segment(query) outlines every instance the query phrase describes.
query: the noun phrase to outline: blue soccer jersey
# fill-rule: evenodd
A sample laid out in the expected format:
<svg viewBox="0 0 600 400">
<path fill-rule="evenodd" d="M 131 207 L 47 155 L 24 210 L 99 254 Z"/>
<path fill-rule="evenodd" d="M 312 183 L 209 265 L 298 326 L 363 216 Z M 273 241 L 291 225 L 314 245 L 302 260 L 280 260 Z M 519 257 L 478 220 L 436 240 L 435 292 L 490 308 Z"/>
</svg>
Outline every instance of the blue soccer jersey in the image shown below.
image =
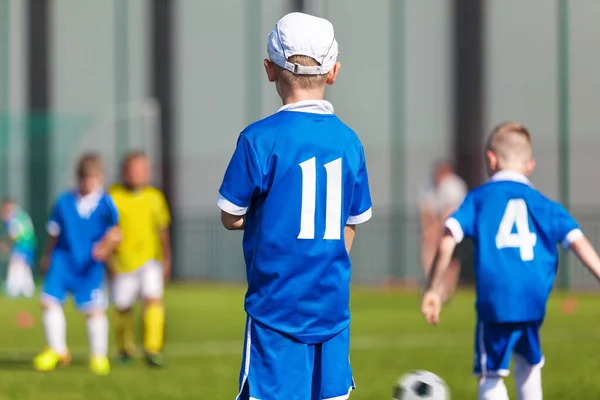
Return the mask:
<svg viewBox="0 0 600 400">
<path fill-rule="evenodd" d="M 371 216 L 371 202 L 364 151 L 357 135 L 334 115 L 332 106 L 327 101 L 305 101 L 284 107 L 277 113 L 246 128 L 239 137 L 236 148 L 226 172 L 219 193 L 218 206 L 226 212 L 235 215 L 247 215 L 243 243 L 248 285 L 245 303 L 247 313 L 258 322 L 306 343 L 320 342 L 345 329 L 349 323 L 349 288 L 351 265 L 344 241 L 344 226 L 365 223 Z"/>
<path fill-rule="evenodd" d="M 118 223 L 118 212 L 111 198 L 103 192 L 96 192 L 82 197 L 76 191 L 67 191 L 60 195 L 53 206 L 47 226 L 47 230 L 50 235 L 57 237 L 57 242 L 54 250 L 69 254 L 73 270 L 79 270 L 87 268 L 89 264 L 93 262 L 92 255 L 93 247 L 100 242 L 107 231 Z"/>
<path fill-rule="evenodd" d="M 471 191 L 457 211 L 446 222 L 446 226 L 458 243 L 465 237 L 473 238 L 475 246 L 474 253 L 477 297 L 476 306 L 479 321 L 495 323 L 539 321 L 544 319 L 547 300 L 552 289 L 558 266 L 557 242 L 566 247 L 584 235 L 573 217 L 558 203 L 548 199 L 533 187 L 525 176 L 512 172 L 504 171 L 495 174 L 490 181 Z"/>
</svg>

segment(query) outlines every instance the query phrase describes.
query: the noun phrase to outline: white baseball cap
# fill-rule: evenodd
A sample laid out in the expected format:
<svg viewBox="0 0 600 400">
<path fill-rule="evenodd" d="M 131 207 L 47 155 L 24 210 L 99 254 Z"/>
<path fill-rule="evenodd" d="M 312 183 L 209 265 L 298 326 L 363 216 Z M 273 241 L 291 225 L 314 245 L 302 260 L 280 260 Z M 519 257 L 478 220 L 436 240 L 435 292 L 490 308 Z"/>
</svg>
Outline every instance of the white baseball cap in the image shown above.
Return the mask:
<svg viewBox="0 0 600 400">
<path fill-rule="evenodd" d="M 267 49 L 270 60 L 279 66 L 298 75 L 322 75 L 328 73 L 336 63 L 338 52 L 338 44 L 335 39 L 333 25 L 328 20 L 299 12 L 295 12 L 286 15 L 279 20 L 269 36 Z M 305 66 L 288 62 L 287 59 L 295 55 L 309 56 L 319 62 L 321 66 Z"/>
</svg>

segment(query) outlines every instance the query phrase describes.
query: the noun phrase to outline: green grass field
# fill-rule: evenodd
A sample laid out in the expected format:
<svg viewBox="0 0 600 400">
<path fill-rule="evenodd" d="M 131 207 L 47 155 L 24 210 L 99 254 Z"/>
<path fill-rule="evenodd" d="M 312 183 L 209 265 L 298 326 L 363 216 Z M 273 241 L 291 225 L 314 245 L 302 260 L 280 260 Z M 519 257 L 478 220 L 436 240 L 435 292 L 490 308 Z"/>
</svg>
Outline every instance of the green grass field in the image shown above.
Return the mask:
<svg viewBox="0 0 600 400">
<path fill-rule="evenodd" d="M 129 367 L 113 363 L 113 372 L 108 377 L 97 377 L 88 372 L 86 363 L 87 343 L 83 318 L 67 305 L 69 345 L 74 354 L 73 365 L 47 374 L 35 372 L 31 367 L 31 358 L 44 344 L 37 301 L 0 299 L 0 316 L 3 326 L 0 335 L 0 400 L 153 399 L 182 399 L 233 400 L 236 395 L 245 318 L 242 308 L 243 288 L 232 286 L 185 285 L 171 287 L 166 294 L 167 308 L 167 366 L 162 370 L 148 369 L 141 359 Z M 471 293 L 461 293 L 445 308 L 440 327 L 429 327 L 422 321 L 419 311 L 417 294 L 384 293 L 376 289 L 355 288 L 352 295 L 353 337 L 351 358 L 358 388 L 351 397 L 355 400 L 390 400 L 392 385 L 401 374 L 414 369 L 426 369 L 438 374 L 449 383 L 453 399 L 464 400 L 476 398 L 476 382 L 471 373 L 474 316 Z M 549 307 L 549 315 L 542 332 L 547 363 L 544 369 L 545 400 L 598 400 L 600 391 L 600 379 L 596 376 L 600 368 L 600 299 L 591 295 L 578 296 L 578 310 L 569 316 L 561 312 L 564 295 L 554 295 Z M 37 318 L 33 328 L 19 328 L 15 322 L 19 311 L 29 311 Z"/>
</svg>

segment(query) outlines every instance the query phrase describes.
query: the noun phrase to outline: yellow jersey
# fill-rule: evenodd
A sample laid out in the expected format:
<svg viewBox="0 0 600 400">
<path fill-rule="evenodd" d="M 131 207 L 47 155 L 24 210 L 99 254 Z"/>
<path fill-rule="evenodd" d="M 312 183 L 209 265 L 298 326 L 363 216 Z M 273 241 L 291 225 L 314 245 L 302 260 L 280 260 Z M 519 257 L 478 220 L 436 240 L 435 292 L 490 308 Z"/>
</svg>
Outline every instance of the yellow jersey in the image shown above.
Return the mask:
<svg viewBox="0 0 600 400">
<path fill-rule="evenodd" d="M 112 198 L 119 212 L 119 224 L 122 234 L 122 241 L 116 249 L 112 262 L 112 267 L 116 273 L 132 272 L 151 260 L 162 261 L 162 249 L 159 232 L 169 227 L 170 221 L 170 215 L 164 195 L 161 191 L 153 187 L 147 187 L 138 191 L 131 191 L 119 183 L 109 187 L 109 194 Z"/>
</svg>

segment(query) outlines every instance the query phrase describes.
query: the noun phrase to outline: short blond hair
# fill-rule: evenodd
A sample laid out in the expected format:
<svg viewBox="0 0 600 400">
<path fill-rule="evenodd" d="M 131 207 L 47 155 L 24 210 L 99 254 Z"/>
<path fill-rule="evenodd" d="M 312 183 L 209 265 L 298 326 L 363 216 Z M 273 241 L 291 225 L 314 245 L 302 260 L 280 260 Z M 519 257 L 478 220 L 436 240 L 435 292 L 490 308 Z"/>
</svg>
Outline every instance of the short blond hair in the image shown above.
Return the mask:
<svg viewBox="0 0 600 400">
<path fill-rule="evenodd" d="M 327 74 L 317 75 L 297 75 L 275 64 L 275 66 L 279 72 L 279 79 L 282 84 L 288 87 L 291 87 L 303 89 L 314 89 L 325 84 Z M 287 59 L 288 62 L 304 66 L 320 66 L 321 64 L 311 57 L 302 55 L 294 55 Z"/>
<path fill-rule="evenodd" d="M 517 122 L 509 121 L 500 124 L 494 128 L 489 137 L 487 142 L 486 149 L 492 151 L 498 158 L 501 164 L 512 164 L 517 163 L 524 164 L 530 161 L 532 157 L 531 135 L 528 129 L 523 125 Z"/>
</svg>

